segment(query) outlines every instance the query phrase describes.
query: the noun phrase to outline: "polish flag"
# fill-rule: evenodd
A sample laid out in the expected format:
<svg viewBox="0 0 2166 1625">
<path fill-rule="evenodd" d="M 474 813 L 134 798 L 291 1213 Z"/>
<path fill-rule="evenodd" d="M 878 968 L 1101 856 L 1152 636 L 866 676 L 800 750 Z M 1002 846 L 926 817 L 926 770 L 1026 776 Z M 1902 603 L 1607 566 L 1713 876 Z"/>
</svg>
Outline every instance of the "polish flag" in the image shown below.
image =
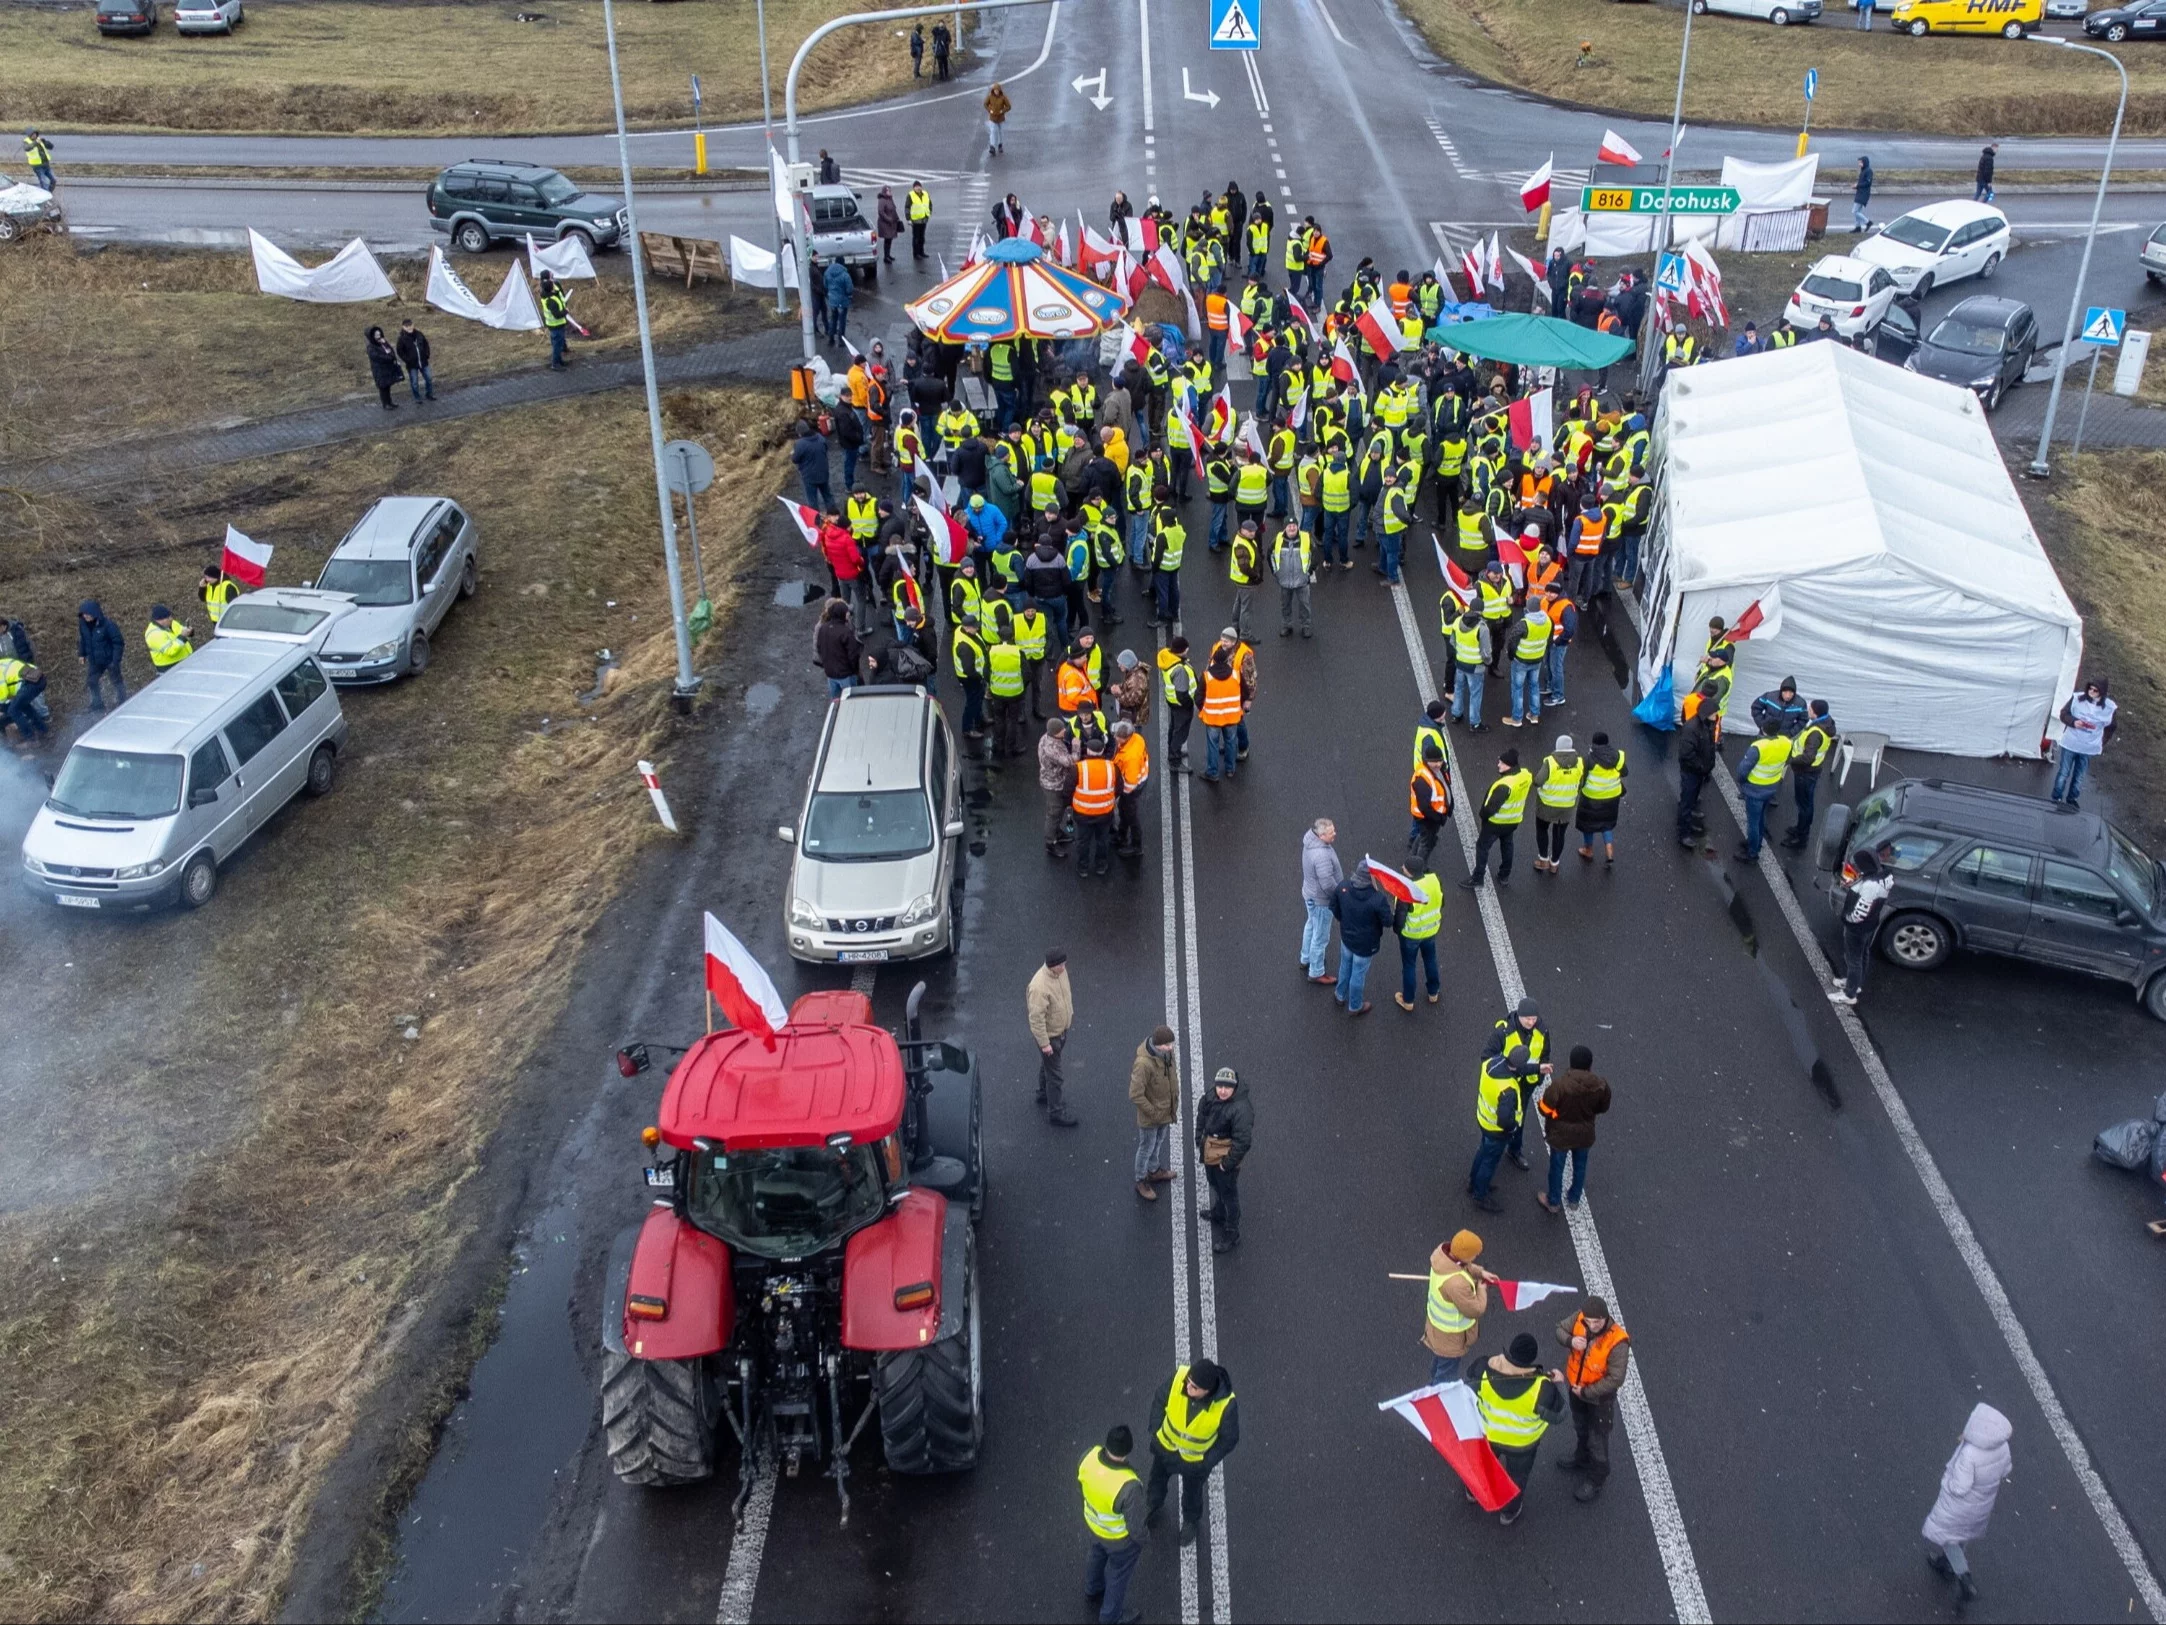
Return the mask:
<svg viewBox="0 0 2166 1625">
<path fill-rule="evenodd" d="M 1640 163 L 1640 154 L 1614 130 L 1606 128 L 1598 150 L 1597 157 L 1599 161 L 1630 167 Z"/>
<path fill-rule="evenodd" d="M 226 576 L 252 589 L 262 587 L 273 550 L 271 545 L 258 543 L 229 524 L 225 536 L 220 567 Z"/>
<path fill-rule="evenodd" d="M 1103 266 L 1111 265 L 1122 253 L 1121 246 L 1099 235 L 1087 224 L 1080 224 L 1080 239 L 1083 268 L 1097 275 Z"/>
<path fill-rule="evenodd" d="M 1420 901 L 1417 886 L 1412 877 L 1380 863 L 1372 857 L 1365 856 L 1363 862 L 1377 887 L 1398 901 L 1413 905 Z"/>
<path fill-rule="evenodd" d="M 1290 292 L 1286 298 L 1290 312 L 1309 332 L 1313 341 L 1321 344 L 1323 337 L 1322 329 L 1299 301 Z"/>
<path fill-rule="evenodd" d="M 1158 222 L 1154 218 L 1146 216 L 1139 219 L 1135 217 L 1128 218 L 1125 223 L 1131 246 L 1141 255 L 1147 257 L 1157 251 L 1161 242 Z"/>
<path fill-rule="evenodd" d="M 1541 268 L 1526 256 L 1506 244 L 1505 251 L 1522 272 L 1526 274 L 1535 284 L 1546 305 L 1549 298 L 1548 282 Z"/>
<path fill-rule="evenodd" d="M 1440 255 L 1434 260 L 1432 270 L 1439 283 L 1443 286 L 1447 300 L 1457 303 L 1457 294 L 1449 273 Z"/>
<path fill-rule="evenodd" d="M 1471 606 L 1476 593 L 1475 581 L 1458 564 L 1447 556 L 1438 538 L 1432 532 L 1432 540 L 1448 591 L 1464 606 Z"/>
<path fill-rule="evenodd" d="M 1200 467 L 1206 458 L 1207 450 L 1205 441 L 1192 412 L 1189 397 L 1183 396 L 1178 411 L 1178 420 L 1184 430 L 1194 463 Z"/>
<path fill-rule="evenodd" d="M 1484 255 L 1482 246 L 1478 241 L 1462 253 L 1460 261 L 1461 270 L 1469 285 L 1470 298 L 1479 299 L 1485 288 L 1483 273 Z"/>
<path fill-rule="evenodd" d="M 1210 401 L 1207 437 L 1214 444 L 1227 444 L 1232 438 L 1236 416 L 1236 411 L 1228 385 L 1222 385 Z"/>
<path fill-rule="evenodd" d="M 1551 192 L 1554 157 L 1553 153 L 1539 169 L 1530 176 L 1520 187 L 1520 194 L 1524 210 L 1529 213 L 1537 212 L 1551 201 Z"/>
<path fill-rule="evenodd" d="M 1148 265 L 1155 273 L 1153 279 L 1161 282 L 1168 292 L 1178 294 L 1187 292 L 1188 278 L 1179 258 L 1168 244 L 1162 243 L 1151 256 Z"/>
<path fill-rule="evenodd" d="M 1205 328 L 1193 294 L 1185 284 L 1180 291 L 1184 302 L 1186 314 L 1185 325 L 1188 337 L 1192 343 L 1202 344 Z"/>
<path fill-rule="evenodd" d="M 1055 251 L 1055 256 L 1058 263 L 1064 266 L 1071 266 L 1075 263 L 1072 255 L 1070 238 L 1066 221 L 1064 219 L 1060 224 Z"/>
<path fill-rule="evenodd" d="M 1504 286 L 1503 262 L 1500 249 L 1500 233 L 1493 231 L 1487 247 L 1486 260 L 1486 275 L 1489 285 L 1501 292 Z"/>
<path fill-rule="evenodd" d="M 1357 314 L 1355 324 L 1371 348 L 1380 359 L 1388 359 L 1406 347 L 1403 332 L 1384 300 L 1378 298 L 1373 300 Z"/>
<path fill-rule="evenodd" d="M 776 500 L 783 506 L 800 532 L 807 545 L 817 549 L 821 515 L 813 508 L 778 496 Z"/>
<path fill-rule="evenodd" d="M 1252 414 L 1242 422 L 1239 439 L 1241 444 L 1254 452 L 1260 459 L 1269 455 L 1257 418 Z"/>
<path fill-rule="evenodd" d="M 933 557 L 938 564 L 951 568 L 960 564 L 968 550 L 968 533 L 963 524 L 950 513 L 946 512 L 924 497 L 917 497 L 916 506 L 931 538 Z"/>
<path fill-rule="evenodd" d="M 1529 562 L 1528 552 L 1522 542 L 1508 538 L 1500 538 L 1495 545 L 1499 562 L 1505 569 L 1515 588 L 1524 588 L 1526 581 L 1526 569 Z"/>
<path fill-rule="evenodd" d="M 1539 1282 L 1497 1280 L 1492 1286 L 1501 1296 L 1506 1310 L 1516 1312 L 1557 1294 L 1576 1294 L 1580 1289 L 1568 1285 Z"/>
<path fill-rule="evenodd" d="M 1780 632 L 1782 625 L 1782 601 L 1779 586 L 1771 586 L 1765 594 L 1748 606 L 1728 629 L 1727 635 L 1732 642 L 1744 641 L 1756 635 L 1773 636 Z"/>
<path fill-rule="evenodd" d="M 967 269 L 984 257 L 985 242 L 982 230 L 974 227 L 972 239 L 964 257 L 964 268 Z"/>
<path fill-rule="evenodd" d="M 1510 438 L 1515 446 L 1524 449 L 1547 448 L 1551 442 L 1553 430 L 1553 413 L 1550 387 L 1546 386 L 1531 396 L 1511 402 L 1507 408 Z"/>
<path fill-rule="evenodd" d="M 1237 308 L 1230 308 L 1229 315 L 1233 340 L 1238 349 L 1245 353 L 1251 351 L 1256 324 L 1246 315 Z"/>
<path fill-rule="evenodd" d="M 1125 355 L 1139 366 L 1146 361 L 1150 351 L 1149 343 L 1140 330 L 1131 323 L 1125 327 L 1126 336 L 1123 347 Z"/>
<path fill-rule="evenodd" d="M 1131 303 L 1139 297 L 1146 281 L 1143 267 L 1124 250 L 1117 253 L 1113 267 L 1112 286 L 1127 295 Z"/>
<path fill-rule="evenodd" d="M 1486 1438 L 1473 1389 L 1460 1381 L 1422 1388 L 1378 1405 L 1379 1410 L 1395 1410 L 1426 1438 L 1453 1469 L 1484 1512 L 1499 1512 L 1520 1494 Z"/>
<path fill-rule="evenodd" d="M 706 988 L 733 1026 L 759 1035 L 767 1048 L 773 1051 L 775 1034 L 788 1023 L 787 1009 L 767 972 L 736 937 L 710 913 L 704 915 Z"/>
<path fill-rule="evenodd" d="M 1308 396 L 1305 390 L 1295 401 L 1288 418 L 1289 426 L 1298 433 L 1306 424 L 1308 417 Z"/>
<path fill-rule="evenodd" d="M 1359 376 L 1358 362 L 1342 337 L 1335 339 L 1330 366 L 1331 373 L 1344 384 L 1354 384 Z"/>
</svg>

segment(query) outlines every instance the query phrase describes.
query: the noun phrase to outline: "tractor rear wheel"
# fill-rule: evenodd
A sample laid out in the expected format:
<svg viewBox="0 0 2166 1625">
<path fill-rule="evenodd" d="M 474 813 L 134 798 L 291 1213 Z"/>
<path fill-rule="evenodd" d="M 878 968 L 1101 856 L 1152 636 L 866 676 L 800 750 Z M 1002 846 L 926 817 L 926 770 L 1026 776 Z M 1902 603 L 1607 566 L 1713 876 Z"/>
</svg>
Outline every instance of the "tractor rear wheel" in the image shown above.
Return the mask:
<svg viewBox="0 0 2166 1625">
<path fill-rule="evenodd" d="M 964 1471 L 976 1467 L 982 1435 L 980 1325 L 974 1240 L 965 1274 L 966 1301 L 962 1326 L 955 1335 L 921 1348 L 883 1354 L 874 1370 L 883 1447 L 888 1468 L 896 1473 L 918 1475 Z"/>
<path fill-rule="evenodd" d="M 644 1360 L 604 1349 L 602 1390 L 604 1427 L 608 1453 L 616 1474 L 627 1483 L 645 1486 L 677 1485 L 707 1478 L 714 1473 L 718 1422 L 713 1391 L 699 1360 Z"/>
</svg>

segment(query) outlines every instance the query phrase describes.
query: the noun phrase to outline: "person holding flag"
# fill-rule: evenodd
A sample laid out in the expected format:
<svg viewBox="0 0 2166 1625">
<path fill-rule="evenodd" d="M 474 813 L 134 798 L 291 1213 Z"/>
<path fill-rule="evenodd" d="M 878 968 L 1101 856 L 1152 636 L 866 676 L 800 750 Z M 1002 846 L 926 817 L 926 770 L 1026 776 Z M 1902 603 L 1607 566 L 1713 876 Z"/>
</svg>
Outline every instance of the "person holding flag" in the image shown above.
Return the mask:
<svg viewBox="0 0 2166 1625">
<path fill-rule="evenodd" d="M 1441 880 L 1430 871 L 1425 855 L 1409 858 L 1407 872 L 1402 874 L 1371 862 L 1370 869 L 1382 889 L 1397 899 L 1393 926 L 1399 939 L 1403 986 L 1393 1000 L 1402 1011 L 1413 1014 L 1417 960 L 1423 969 L 1428 1003 L 1440 1003 L 1441 985 L 1436 949 L 1444 902 Z M 1435 773 L 1442 765 L 1430 759 L 1424 765 Z"/>
<path fill-rule="evenodd" d="M 1480 1323 L 1489 1306 L 1489 1289 L 1499 1278 L 1476 1262 L 1483 1250 L 1483 1240 L 1471 1230 L 1461 1229 L 1447 1242 L 1434 1248 L 1429 1262 L 1425 1324 L 1422 1341 L 1431 1354 L 1430 1384 L 1459 1382 L 1463 1358 L 1478 1338 Z"/>
<path fill-rule="evenodd" d="M 1534 1334 L 1520 1333 L 1511 1340 L 1506 1353 L 1491 1357 L 1480 1370 L 1472 1386 L 1489 1446 L 1519 1492 L 1499 1513 L 1500 1524 L 1511 1525 L 1523 1514 L 1525 1490 L 1542 1438 L 1551 1424 L 1565 1414 L 1562 1371 L 1538 1369 L 1540 1346 Z"/>
</svg>

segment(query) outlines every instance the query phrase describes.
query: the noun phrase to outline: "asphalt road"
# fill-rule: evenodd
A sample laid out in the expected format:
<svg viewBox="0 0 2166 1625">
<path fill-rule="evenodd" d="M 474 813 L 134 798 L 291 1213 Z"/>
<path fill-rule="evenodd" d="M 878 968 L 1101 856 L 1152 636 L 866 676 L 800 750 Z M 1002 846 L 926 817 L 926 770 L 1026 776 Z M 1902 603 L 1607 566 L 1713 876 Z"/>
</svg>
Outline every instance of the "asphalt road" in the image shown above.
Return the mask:
<svg viewBox="0 0 2166 1625">
<path fill-rule="evenodd" d="M 1114 1419 L 1140 1426 L 1179 1349 L 1217 1352 L 1242 1393 L 1245 1435 L 1200 1548 L 1153 1544 L 1135 1594 L 1148 1618 L 1935 1618 L 1949 1609 L 1915 1536 L 1964 1415 L 1986 1397 L 2014 1419 L 2018 1467 L 1978 1556 L 1985 1619 L 2123 1619 L 2158 1612 L 2154 1550 L 2115 1551 L 2114 1516 L 2145 1537 L 2166 1524 L 2166 1485 L 2145 1425 L 2166 1331 L 2138 1186 L 2088 1163 L 2089 1134 L 2149 1100 L 2162 1033 L 2110 987 L 1966 961 L 1927 980 L 1878 969 L 1862 1017 L 1953 1204 L 1938 1205 L 1761 875 L 1673 845 L 1665 744 L 1629 722 L 1614 654 L 1592 633 L 1573 649 L 1567 709 L 1537 734 L 1456 735 L 1460 776 L 1478 794 L 1497 749 L 1607 728 L 1633 764 L 1615 871 L 1516 872 L 1492 916 L 1448 892 L 1440 1009 L 1393 1010 L 1388 949 L 1367 1018 L 1343 1018 L 1294 970 L 1299 832 L 1333 815 L 1347 859 L 1401 850 L 1407 743 L 1436 639 L 1434 567 L 1416 563 L 1406 609 L 1363 567 L 1319 585 L 1316 640 L 1263 638 L 1254 755 L 1234 784 L 1157 781 L 1142 860 L 1088 885 L 1040 854 L 1034 777 L 1025 766 L 971 767 L 974 861 L 959 955 L 927 969 L 930 1027 L 975 1046 L 985 1071 L 992 1196 L 983 1230 L 988 1446 L 979 1470 L 953 1482 L 892 1481 L 861 1451 L 847 1530 L 823 1481 L 782 1483 L 763 1539 L 731 1533 L 731 1479 L 694 1492 L 634 1493 L 612 1480 L 594 1426 L 599 1272 L 610 1237 L 644 1207 L 636 1139 L 660 1080 L 616 1081 L 607 1054 L 622 1037 L 680 1038 L 698 1022 L 698 911 L 729 919 L 792 995 L 842 978 L 787 962 L 778 911 L 788 851 L 764 832 L 795 812 L 820 715 L 799 545 L 772 524 L 724 670 L 715 755 L 685 773 L 700 829 L 734 832 L 726 863 L 700 862 L 659 915 L 621 911 L 589 949 L 613 996 L 576 1007 L 556 1051 L 596 1079 L 595 1103 L 545 1169 L 505 1323 L 411 1508 L 383 1613 L 390 1619 L 1081 1618 L 1073 1461 Z M 1426 121 L 1461 93 L 1410 55 L 1385 14 L 1349 0 L 1297 0 L 1271 13 L 1254 85 L 1160 0 L 1059 28 L 1035 88 L 1108 69 L 1106 113 L 1071 93 L 1022 96 L 994 182 L 1036 205 L 1090 209 L 1116 184 L 1177 199 L 1235 176 L 1327 221 L 1343 253 L 1426 262 L 1430 221 L 1485 218 L 1502 193 L 1432 162 Z M 1422 1442 L 1375 1404 L 1424 1381 L 1419 1286 L 1386 1280 L 1473 1219 L 1504 1276 L 1585 1285 L 1606 1277 L 1636 1344 L 1645 1410 L 1606 1497 L 1583 1508 L 1545 1466 L 1517 1528 L 1478 1518 Z M 1461 1196 L 1476 1058 L 1490 1019 L 1522 985 L 1540 999 L 1559 1043 L 1589 1043 L 1618 1092 L 1573 1229 L 1533 1205 L 1530 1176 L 1502 1173 L 1503 1215 L 1475 1215 Z M 1178 1203 L 1139 1204 L 1128 1183 L 1127 1057 L 1159 1020 L 1179 1028 L 1185 1081 L 1237 1065 L 1258 1101 L 1243 1248 L 1214 1262 Z M 1022 980 L 1052 942 L 1069 949 L 1081 1020 L 1069 1053 L 1082 1128 L 1054 1132 L 1032 1108 Z M 983 157 L 966 100 L 853 127 L 852 143 L 964 172 Z M 1200 545 L 1184 573 L 1191 632 L 1221 625 L 1229 591 Z M 1569 1309 L 1556 1300 L 1485 1325 L 1482 1352 Z M 1950 1234 L 1958 1210 L 2007 1298 L 1992 1304 Z M 879 974 L 875 1006 L 892 1022 L 914 972 Z M 2042 786 L 2039 767 L 1963 765 L 1965 775 Z M 1149 647 L 1133 615 L 1110 642 Z M 1809 923 L 1826 912 L 1800 875 Z"/>
</svg>

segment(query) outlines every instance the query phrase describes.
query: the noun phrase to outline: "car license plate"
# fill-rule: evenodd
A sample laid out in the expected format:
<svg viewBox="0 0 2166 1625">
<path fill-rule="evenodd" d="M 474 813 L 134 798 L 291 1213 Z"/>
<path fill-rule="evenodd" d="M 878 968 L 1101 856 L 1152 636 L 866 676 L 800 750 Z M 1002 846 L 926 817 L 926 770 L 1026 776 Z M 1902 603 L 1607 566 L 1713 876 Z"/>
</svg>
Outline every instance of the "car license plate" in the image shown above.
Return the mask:
<svg viewBox="0 0 2166 1625">
<path fill-rule="evenodd" d="M 839 961 L 843 963 L 872 962 L 886 962 L 890 957 L 888 949 L 844 950 L 839 953 Z"/>
<path fill-rule="evenodd" d="M 643 1170 L 647 1186 L 654 1188 L 674 1189 L 674 1167 L 650 1167 Z"/>
<path fill-rule="evenodd" d="M 95 909 L 101 907 L 101 900 L 97 897 L 62 893 L 56 894 L 56 900 L 61 906 Z"/>
</svg>

